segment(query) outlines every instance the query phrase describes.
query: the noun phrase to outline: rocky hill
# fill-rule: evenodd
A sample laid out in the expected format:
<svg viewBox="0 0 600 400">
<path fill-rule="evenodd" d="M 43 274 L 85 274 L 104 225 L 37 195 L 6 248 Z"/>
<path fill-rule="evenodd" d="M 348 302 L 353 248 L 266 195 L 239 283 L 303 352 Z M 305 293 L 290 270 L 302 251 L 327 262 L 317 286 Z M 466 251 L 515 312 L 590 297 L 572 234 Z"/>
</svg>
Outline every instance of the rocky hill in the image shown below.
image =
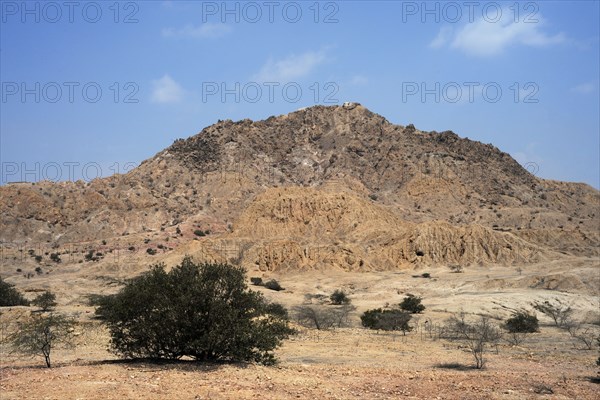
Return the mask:
<svg viewBox="0 0 600 400">
<path fill-rule="evenodd" d="M 544 180 L 532 175 L 507 154 L 493 146 L 462 138 L 452 132 L 423 132 L 412 126 L 395 125 L 358 104 L 339 106 L 317 106 L 260 121 L 220 121 L 188 139 L 180 139 L 129 173 L 88 182 L 46 182 L 10 184 L 0 188 L 0 238 L 4 246 L 30 248 L 41 243 L 58 249 L 77 242 L 82 247 L 156 247 L 160 237 L 162 256 L 168 258 L 187 252 L 269 270 L 295 268 L 387 269 L 434 264 L 528 263 L 565 256 L 598 256 L 600 193 L 588 185 Z M 236 249 L 230 255 L 220 251 L 224 246 Z"/>
</svg>

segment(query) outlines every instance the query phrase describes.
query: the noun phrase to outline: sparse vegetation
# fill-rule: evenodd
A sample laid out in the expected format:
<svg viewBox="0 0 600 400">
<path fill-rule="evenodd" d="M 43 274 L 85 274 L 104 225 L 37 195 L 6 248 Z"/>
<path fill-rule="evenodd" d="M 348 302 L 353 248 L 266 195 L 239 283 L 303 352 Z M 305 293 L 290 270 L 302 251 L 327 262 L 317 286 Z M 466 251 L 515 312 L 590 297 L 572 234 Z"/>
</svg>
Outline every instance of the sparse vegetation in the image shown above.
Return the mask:
<svg viewBox="0 0 600 400">
<path fill-rule="evenodd" d="M 194 234 L 197 236 L 201 237 L 206 236 L 205 232 L 199 229 L 195 230 L 194 229 Z"/>
<path fill-rule="evenodd" d="M 0 307 L 23 306 L 28 306 L 29 302 L 13 285 L 5 281 L 0 277 Z"/>
<path fill-rule="evenodd" d="M 106 324 L 111 335 L 111 346 L 116 353 L 127 358 L 141 357 L 163 359 L 178 359 L 185 356 L 200 360 L 251 361 L 269 364 L 275 361 L 272 351 L 294 331 L 288 325 L 287 314 L 283 307 L 269 304 L 261 294 L 247 289 L 244 269 L 223 264 L 197 264 L 189 257 L 185 257 L 182 263 L 167 273 L 162 264 L 152 266 L 149 271 L 132 280 L 117 294 L 103 299 L 96 313 Z"/>
<path fill-rule="evenodd" d="M 463 267 L 460 265 L 450 265 L 449 267 L 452 272 L 455 273 L 462 273 L 463 271 Z"/>
<path fill-rule="evenodd" d="M 302 305 L 294 308 L 294 311 L 297 322 L 302 326 L 319 330 L 325 330 L 338 327 L 338 328 L 348 326 L 348 317 L 350 313 L 355 308 L 347 304 L 339 307 L 329 307 L 321 305 Z"/>
<path fill-rule="evenodd" d="M 584 345 L 584 349 L 588 350 L 592 350 L 594 346 L 594 343 L 598 337 L 598 331 L 590 326 L 586 326 L 580 322 L 572 322 L 566 326 L 566 328 L 573 339 L 580 343 Z"/>
<path fill-rule="evenodd" d="M 539 302 L 535 302 L 532 304 L 535 309 L 545 315 L 551 318 L 557 327 L 566 327 L 572 323 L 572 315 L 574 311 L 571 306 L 566 305 L 557 299 L 552 303 L 549 301 Z"/>
<path fill-rule="evenodd" d="M 485 355 L 491 346 L 495 346 L 501 338 L 501 332 L 486 316 L 482 316 L 475 322 L 467 322 L 465 314 L 462 312 L 457 315 L 455 315 L 449 319 L 444 327 L 444 338 L 451 341 L 457 341 L 466 346 L 475 359 L 475 366 L 478 370 L 484 368 L 487 361 Z"/>
</svg>

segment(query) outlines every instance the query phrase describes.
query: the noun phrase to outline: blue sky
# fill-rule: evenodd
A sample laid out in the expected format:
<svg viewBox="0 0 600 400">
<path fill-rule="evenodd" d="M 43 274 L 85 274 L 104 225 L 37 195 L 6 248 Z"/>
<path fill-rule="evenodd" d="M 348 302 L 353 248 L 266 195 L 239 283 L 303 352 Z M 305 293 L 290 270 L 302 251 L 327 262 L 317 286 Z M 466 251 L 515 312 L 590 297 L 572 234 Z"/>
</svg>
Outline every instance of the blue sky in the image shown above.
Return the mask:
<svg viewBox="0 0 600 400">
<path fill-rule="evenodd" d="M 1 1 L 0 62 L 1 97 L 0 108 L 0 151 L 2 171 L 1 182 L 20 180 L 86 178 L 126 171 L 182 137 L 188 137 L 220 119 L 261 119 L 317 104 L 340 104 L 346 101 L 357 101 L 396 124 L 413 124 L 421 130 L 452 130 L 463 137 L 490 143 L 507 152 L 539 177 L 588 183 L 600 187 L 599 55 L 599 3 L 595 1 L 493 2 L 314 1 L 232 2 L 168 1 L 114 2 L 27 2 Z"/>
</svg>

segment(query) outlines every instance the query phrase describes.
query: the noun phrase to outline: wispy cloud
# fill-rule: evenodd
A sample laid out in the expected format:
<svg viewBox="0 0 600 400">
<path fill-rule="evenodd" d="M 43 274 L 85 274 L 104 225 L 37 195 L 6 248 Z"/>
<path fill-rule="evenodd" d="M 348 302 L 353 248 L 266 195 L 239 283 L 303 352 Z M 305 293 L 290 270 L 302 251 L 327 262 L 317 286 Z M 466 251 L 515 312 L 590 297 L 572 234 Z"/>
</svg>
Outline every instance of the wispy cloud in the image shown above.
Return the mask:
<svg viewBox="0 0 600 400">
<path fill-rule="evenodd" d="M 276 82 L 285 81 L 289 81 L 307 76 L 318 66 L 326 60 L 326 55 L 324 51 L 314 52 L 310 51 L 298 55 L 292 54 L 282 59 L 276 60 L 271 58 L 263 65 L 258 73 L 254 77 L 255 80 L 264 82 L 271 81 Z"/>
<path fill-rule="evenodd" d="M 586 94 L 594 92 L 596 88 L 596 83 L 592 81 L 584 83 L 575 86 L 571 88 L 571 91 L 582 94 Z"/>
<path fill-rule="evenodd" d="M 220 23 L 204 23 L 198 26 L 186 25 L 181 28 L 163 28 L 162 32 L 162 36 L 168 38 L 181 38 L 183 37 L 200 39 L 221 37 L 231 32 L 232 30 L 231 26 Z"/>
<path fill-rule="evenodd" d="M 182 87 L 167 74 L 165 74 L 162 78 L 152 81 L 153 90 L 152 91 L 151 100 L 156 103 L 166 104 L 169 103 L 176 103 L 182 100 L 185 92 Z"/>
<path fill-rule="evenodd" d="M 538 13 L 537 17 L 538 22 L 515 21 L 508 9 L 503 11 L 502 18 L 497 22 L 488 22 L 483 17 L 458 29 L 447 26 L 442 27 L 435 38 L 428 44 L 432 48 L 439 48 L 447 46 L 472 56 L 487 57 L 498 55 L 502 53 L 508 48 L 515 45 L 519 45 L 535 47 L 544 47 L 564 43 L 568 40 L 562 32 L 552 35 L 542 31 L 545 22 Z"/>
</svg>

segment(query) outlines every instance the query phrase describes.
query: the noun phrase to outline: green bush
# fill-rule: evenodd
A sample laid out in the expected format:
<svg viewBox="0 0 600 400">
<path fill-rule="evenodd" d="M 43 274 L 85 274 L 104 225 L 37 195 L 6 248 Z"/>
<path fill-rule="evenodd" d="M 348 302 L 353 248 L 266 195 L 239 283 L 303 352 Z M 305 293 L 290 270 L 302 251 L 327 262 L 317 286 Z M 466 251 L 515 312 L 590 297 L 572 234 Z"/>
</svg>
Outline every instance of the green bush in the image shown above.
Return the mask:
<svg viewBox="0 0 600 400">
<path fill-rule="evenodd" d="M 417 297 L 411 294 L 407 294 L 407 295 L 399 305 L 402 310 L 407 311 L 414 314 L 416 313 L 420 313 L 425 310 L 425 306 L 421 304 L 422 299 L 421 297 Z"/>
<path fill-rule="evenodd" d="M 349 297 L 342 290 L 336 289 L 330 297 L 332 304 L 336 305 L 349 304 L 351 301 Z"/>
<path fill-rule="evenodd" d="M 17 306 L 29 306 L 29 301 L 23 297 L 23 295 L 15 289 L 13 284 L 4 281 L 0 276 L 0 307 Z"/>
<path fill-rule="evenodd" d="M 197 237 L 198 236 L 202 237 L 206 235 L 207 234 L 203 231 L 198 229 L 199 230 L 195 230 L 194 233 Z"/>
<path fill-rule="evenodd" d="M 363 326 L 372 329 L 391 331 L 403 331 L 404 334 L 412 329 L 409 324 L 412 317 L 408 312 L 396 309 L 383 309 L 379 308 L 366 311 L 361 317 L 361 322 Z"/>
<path fill-rule="evenodd" d="M 149 271 L 132 280 L 117 294 L 100 299 L 101 304 L 96 313 L 108 327 L 111 337 L 111 346 L 116 353 L 128 358 L 178 359 L 186 356 L 198 360 L 252 361 L 269 364 L 275 361 L 272 351 L 293 332 L 288 323 L 287 313 L 282 306 L 269 304 L 260 293 L 249 290 L 245 282 L 245 273 L 244 269 L 223 264 L 197 264 L 189 257 L 185 257 L 182 263 L 167 273 L 162 264 L 153 266 Z"/>
<path fill-rule="evenodd" d="M 274 279 L 271 279 L 264 284 L 265 287 L 271 290 L 278 291 L 286 290 Z"/>
<path fill-rule="evenodd" d="M 518 311 L 505 321 L 504 328 L 510 333 L 533 333 L 539 331 L 539 325 L 537 316 L 530 314 L 525 311 Z"/>
<path fill-rule="evenodd" d="M 262 286 L 263 284 L 262 278 L 258 277 L 251 277 L 251 279 L 250 280 L 253 285 L 258 286 Z"/>
</svg>

